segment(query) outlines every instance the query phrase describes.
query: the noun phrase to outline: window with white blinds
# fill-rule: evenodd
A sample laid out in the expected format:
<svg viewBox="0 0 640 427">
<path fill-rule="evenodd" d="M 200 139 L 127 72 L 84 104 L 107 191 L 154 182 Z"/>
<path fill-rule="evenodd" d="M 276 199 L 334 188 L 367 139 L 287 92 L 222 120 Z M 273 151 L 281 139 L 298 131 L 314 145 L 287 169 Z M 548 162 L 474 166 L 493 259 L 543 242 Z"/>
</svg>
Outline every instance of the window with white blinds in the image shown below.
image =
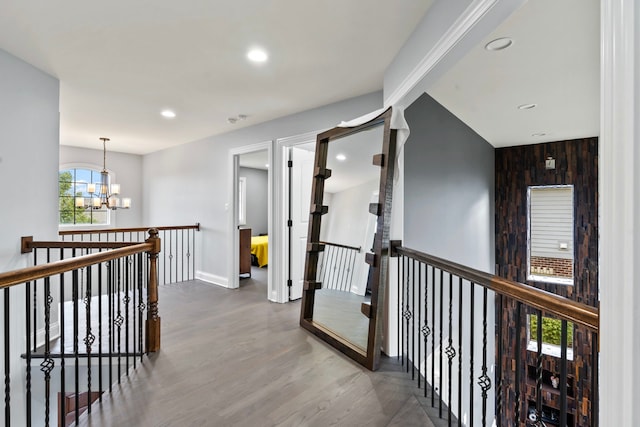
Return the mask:
<svg viewBox="0 0 640 427">
<path fill-rule="evenodd" d="M 529 187 L 529 279 L 554 282 L 565 283 L 573 283 L 574 219 L 573 186 L 546 186 L 544 187 Z"/>
</svg>

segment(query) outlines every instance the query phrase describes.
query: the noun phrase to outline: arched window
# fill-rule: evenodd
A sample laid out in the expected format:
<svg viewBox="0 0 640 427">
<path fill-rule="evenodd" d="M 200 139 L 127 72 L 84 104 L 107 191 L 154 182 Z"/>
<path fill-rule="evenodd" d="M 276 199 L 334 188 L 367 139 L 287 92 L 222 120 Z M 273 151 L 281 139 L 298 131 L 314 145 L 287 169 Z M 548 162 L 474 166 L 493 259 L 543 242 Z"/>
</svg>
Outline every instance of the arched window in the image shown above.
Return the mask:
<svg viewBox="0 0 640 427">
<path fill-rule="evenodd" d="M 104 208 L 98 209 L 79 207 L 76 206 L 76 199 L 80 197 L 88 199 L 92 196 L 87 190 L 87 184 L 95 183 L 99 183 L 101 179 L 100 171 L 88 168 L 79 168 L 67 168 L 59 170 L 59 225 L 63 226 L 79 224 L 108 225 L 110 222 L 110 211 Z"/>
</svg>

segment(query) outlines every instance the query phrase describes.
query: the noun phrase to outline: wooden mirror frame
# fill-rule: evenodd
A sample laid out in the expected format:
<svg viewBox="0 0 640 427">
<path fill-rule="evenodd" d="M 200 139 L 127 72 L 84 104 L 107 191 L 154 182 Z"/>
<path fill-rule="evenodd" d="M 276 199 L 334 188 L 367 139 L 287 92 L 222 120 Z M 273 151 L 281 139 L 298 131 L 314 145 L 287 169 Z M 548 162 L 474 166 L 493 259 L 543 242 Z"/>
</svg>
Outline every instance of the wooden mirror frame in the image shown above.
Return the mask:
<svg viewBox="0 0 640 427">
<path fill-rule="evenodd" d="M 393 187 L 393 180 L 396 155 L 396 131 L 390 127 L 392 109 L 388 108 L 385 112 L 367 122 L 355 127 L 337 127 L 321 133 L 317 137 L 314 165 L 313 183 L 310 206 L 310 214 L 305 263 L 300 325 L 348 356 L 372 371 L 378 368 L 381 351 L 382 337 L 382 324 L 386 286 L 388 273 L 389 237 Z M 316 280 L 319 256 L 324 249 L 324 245 L 320 243 L 321 217 L 328 212 L 328 206 L 323 205 L 324 189 L 325 180 L 330 178 L 332 171 L 326 168 L 330 142 L 371 128 L 379 125 L 383 126 L 382 153 L 373 156 L 372 163 L 380 168 L 378 203 L 369 204 L 369 212 L 377 216 L 376 232 L 373 247 L 373 253 L 367 253 L 365 259 L 372 269 L 368 279 L 368 285 L 371 291 L 371 304 L 362 303 L 361 313 L 369 318 L 368 338 L 366 351 L 348 341 L 343 337 L 320 324 L 313 321 L 315 291 L 322 288 L 322 284 Z"/>
</svg>

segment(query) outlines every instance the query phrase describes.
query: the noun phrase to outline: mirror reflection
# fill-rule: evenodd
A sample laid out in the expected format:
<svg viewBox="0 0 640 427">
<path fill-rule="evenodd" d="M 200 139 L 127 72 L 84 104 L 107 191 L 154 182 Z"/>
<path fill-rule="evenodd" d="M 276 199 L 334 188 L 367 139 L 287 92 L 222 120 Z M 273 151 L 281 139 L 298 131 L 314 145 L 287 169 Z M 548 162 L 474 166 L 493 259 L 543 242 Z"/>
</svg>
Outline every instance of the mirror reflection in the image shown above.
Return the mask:
<svg viewBox="0 0 640 427">
<path fill-rule="evenodd" d="M 371 294 L 369 283 L 371 268 L 365 261 L 365 254 L 372 251 L 378 216 L 369 213 L 369 203 L 378 203 L 379 180 L 381 168 L 372 164 L 373 156 L 382 152 L 383 126 L 379 125 L 361 132 L 330 141 L 328 145 L 327 166 L 333 173 L 324 183 L 323 204 L 328 206 L 328 213 L 321 218 L 320 241 L 326 247 L 319 257 L 316 280 L 323 286 L 316 290 L 313 311 L 313 321 L 366 352 L 369 333 L 369 318 L 361 313 L 362 303 L 370 304 Z"/>
</svg>

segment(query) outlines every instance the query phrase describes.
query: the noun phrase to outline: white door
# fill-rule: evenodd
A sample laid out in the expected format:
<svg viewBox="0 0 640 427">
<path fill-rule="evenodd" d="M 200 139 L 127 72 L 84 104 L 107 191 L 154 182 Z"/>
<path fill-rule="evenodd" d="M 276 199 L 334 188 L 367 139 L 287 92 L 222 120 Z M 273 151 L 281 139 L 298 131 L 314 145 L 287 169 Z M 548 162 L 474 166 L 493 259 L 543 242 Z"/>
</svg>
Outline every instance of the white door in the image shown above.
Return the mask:
<svg viewBox="0 0 640 427">
<path fill-rule="evenodd" d="M 305 261 L 311 194 L 315 150 L 311 151 L 296 147 L 291 147 L 290 157 L 292 161 L 291 173 L 290 198 L 291 227 L 290 246 L 290 274 L 291 285 L 290 299 L 294 300 L 302 297 Z M 304 146 L 311 148 L 308 144 Z"/>
</svg>

